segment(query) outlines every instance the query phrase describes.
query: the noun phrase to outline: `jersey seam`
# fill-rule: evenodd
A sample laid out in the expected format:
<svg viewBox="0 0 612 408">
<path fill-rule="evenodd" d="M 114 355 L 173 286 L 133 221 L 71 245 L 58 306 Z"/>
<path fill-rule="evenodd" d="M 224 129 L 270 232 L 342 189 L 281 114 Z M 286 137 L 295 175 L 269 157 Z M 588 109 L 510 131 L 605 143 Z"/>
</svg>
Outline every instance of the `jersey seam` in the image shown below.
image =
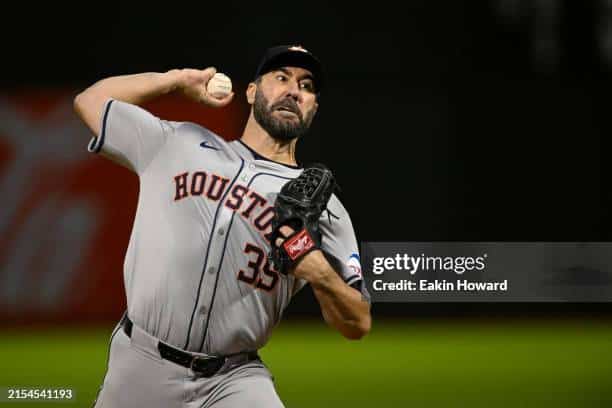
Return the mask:
<svg viewBox="0 0 612 408">
<path fill-rule="evenodd" d="M 186 339 L 184 349 L 188 348 L 190 341 L 190 336 L 196 311 L 199 303 L 200 303 L 199 298 L 204 276 L 206 272 L 206 268 L 208 264 L 208 258 L 216 224 L 219 213 L 225 199 L 244 167 L 244 161 L 241 157 L 241 164 L 240 168 L 234 177 L 234 178 L 223 195 L 220 199 L 216 209 L 209 237 L 203 268 L 201 274 L 193 310 L 191 316 Z M 229 236 L 229 229 L 227 232 L 227 236 Z M 214 291 L 213 293 L 213 302 L 214 300 Z M 218 275 L 221 271 L 217 271 Z M 216 292 L 216 286 L 214 290 Z M 208 326 L 208 321 L 206 323 Z M 212 301 L 211 306 L 212 308 Z"/>
<path fill-rule="evenodd" d="M 231 218 L 230 223 L 228 227 L 224 244 L 224 248 L 219 265 L 211 299 L 208 316 L 207 316 L 205 329 L 199 351 L 202 352 L 202 348 L 206 340 L 210 320 L 210 316 L 211 316 L 217 289 L 219 276 L 222 272 L 221 269 L 223 265 L 223 260 L 225 251 L 225 247 L 230 234 L 231 229 L 236 211 L 234 211 Z M 254 174 L 251 179 L 247 185 L 248 189 L 256 178 L 261 175 L 269 175 L 275 177 L 291 180 L 291 177 L 282 176 L 271 173 L 263 172 Z M 230 191 L 231 184 L 226 193 Z"/>
<path fill-rule="evenodd" d="M 155 153 L 155 154 L 141 170 L 139 170 L 139 174 L 144 174 L 149 167 L 158 157 L 167 144 L 170 135 L 168 134 L 163 125 L 166 121 L 163 120 L 157 117 L 157 121 L 164 135 L 164 140 L 163 144 L 159 147 Z M 173 134 L 175 132 L 174 128 L 171 128 Z"/>
<path fill-rule="evenodd" d="M 253 160 L 258 160 L 265 161 L 280 165 L 293 170 L 302 170 L 303 168 L 302 166 L 296 165 L 298 166 L 289 165 L 267 158 L 258 153 L 253 149 L 241 140 L 239 138 L 237 141 L 248 150 L 251 155 Z"/>
<path fill-rule="evenodd" d="M 217 288 L 223 262 L 225 255 L 225 251 L 230 234 L 231 229 L 236 212 L 233 212 L 228 227 L 223 246 L 221 257 L 217 267 L 217 273 L 215 279 L 215 283 L 206 320 L 206 325 L 203 333 L 202 340 L 200 346 L 198 350 L 202 351 L 206 338 L 213 307 Z"/>
</svg>

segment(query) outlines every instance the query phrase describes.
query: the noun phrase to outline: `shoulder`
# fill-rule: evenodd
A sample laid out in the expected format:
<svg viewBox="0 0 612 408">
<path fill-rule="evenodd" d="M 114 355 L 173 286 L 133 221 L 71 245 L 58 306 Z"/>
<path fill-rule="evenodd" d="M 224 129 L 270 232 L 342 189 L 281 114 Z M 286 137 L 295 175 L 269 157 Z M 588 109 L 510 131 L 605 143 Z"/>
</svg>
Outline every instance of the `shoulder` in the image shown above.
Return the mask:
<svg viewBox="0 0 612 408">
<path fill-rule="evenodd" d="M 345 207 L 342 203 L 340 199 L 335 195 L 337 194 L 332 194 L 332 195 L 328 203 L 328 210 L 332 212 L 335 215 L 341 218 L 348 218 L 349 216 L 348 212 Z"/>
<path fill-rule="evenodd" d="M 173 134 L 174 138 L 180 141 L 180 144 L 197 145 L 203 148 L 213 150 L 226 155 L 234 157 L 236 154 L 230 146 L 230 142 L 226 141 L 224 138 L 205 127 L 192 122 L 187 122 L 165 121 L 165 125 L 170 129 Z"/>
<path fill-rule="evenodd" d="M 327 209 L 321 215 L 319 221 L 323 227 L 336 232 L 352 230 L 353 226 L 351 218 L 347 210 L 338 197 L 333 193 L 327 205 Z"/>
<path fill-rule="evenodd" d="M 165 121 L 166 125 L 172 130 L 175 135 L 183 139 L 197 142 L 208 141 L 216 144 L 216 147 L 226 146 L 227 142 L 220 136 L 208 129 L 198 124 L 191 122 L 187 122 Z"/>
</svg>

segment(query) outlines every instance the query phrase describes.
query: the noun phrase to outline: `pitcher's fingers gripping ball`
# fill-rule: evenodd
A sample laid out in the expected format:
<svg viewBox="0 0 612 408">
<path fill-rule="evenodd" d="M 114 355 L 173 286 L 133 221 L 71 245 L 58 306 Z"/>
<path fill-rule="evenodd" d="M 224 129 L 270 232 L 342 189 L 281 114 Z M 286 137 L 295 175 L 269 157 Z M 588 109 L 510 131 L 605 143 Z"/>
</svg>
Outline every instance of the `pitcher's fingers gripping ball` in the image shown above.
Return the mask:
<svg viewBox="0 0 612 408">
<path fill-rule="evenodd" d="M 232 83 L 229 77 L 222 73 L 217 73 L 207 82 L 207 93 L 212 96 L 218 99 L 222 99 L 229 95 L 232 91 Z"/>
<path fill-rule="evenodd" d="M 269 256 L 277 270 L 284 274 L 289 273 L 299 259 L 311 251 L 321 247 L 322 235 L 319 226 L 319 219 L 322 213 L 326 208 L 335 187 L 336 183 L 332 173 L 325 165 L 317 163 L 307 167 L 298 177 L 287 182 L 282 188 L 275 201 L 275 215 L 272 223 L 271 250 Z M 287 237 L 281 232 L 282 227 L 290 227 L 295 232 Z M 283 239 L 282 243 L 277 243 Z"/>
</svg>

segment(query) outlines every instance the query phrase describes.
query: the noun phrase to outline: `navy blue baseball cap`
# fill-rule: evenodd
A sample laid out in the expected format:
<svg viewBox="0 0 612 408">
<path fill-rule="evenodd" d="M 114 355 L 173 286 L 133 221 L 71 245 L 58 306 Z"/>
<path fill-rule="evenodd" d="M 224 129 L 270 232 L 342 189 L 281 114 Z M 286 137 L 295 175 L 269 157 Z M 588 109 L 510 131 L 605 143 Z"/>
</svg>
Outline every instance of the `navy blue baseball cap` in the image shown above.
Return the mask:
<svg viewBox="0 0 612 408">
<path fill-rule="evenodd" d="M 281 45 L 267 49 L 256 71 L 255 79 L 266 73 L 278 68 L 286 66 L 300 67 L 309 70 L 313 75 L 313 79 L 317 93 L 319 93 L 323 85 L 323 71 L 322 66 L 318 58 L 314 56 L 311 52 L 299 45 Z"/>
</svg>

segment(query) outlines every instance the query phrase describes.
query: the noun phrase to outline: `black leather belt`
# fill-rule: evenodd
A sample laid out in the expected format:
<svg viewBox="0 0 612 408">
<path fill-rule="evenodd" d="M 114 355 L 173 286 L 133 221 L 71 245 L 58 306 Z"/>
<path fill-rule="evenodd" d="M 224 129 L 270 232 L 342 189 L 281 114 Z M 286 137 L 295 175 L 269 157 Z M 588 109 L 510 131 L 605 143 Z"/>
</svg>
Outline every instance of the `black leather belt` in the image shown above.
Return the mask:
<svg viewBox="0 0 612 408">
<path fill-rule="evenodd" d="M 175 348 L 160 341 L 158 341 L 157 347 L 161 357 L 184 367 L 189 368 L 205 377 L 209 377 L 215 375 L 224 365 L 228 359 L 240 358 L 243 362 L 259 359 L 258 353 L 254 351 L 235 354 L 228 356 L 220 356 L 216 357 L 210 356 L 202 356 L 193 354 L 180 349 Z M 123 329 L 127 336 L 131 338 L 133 326 L 132 322 L 126 315 L 123 319 L 122 325 Z"/>
</svg>

